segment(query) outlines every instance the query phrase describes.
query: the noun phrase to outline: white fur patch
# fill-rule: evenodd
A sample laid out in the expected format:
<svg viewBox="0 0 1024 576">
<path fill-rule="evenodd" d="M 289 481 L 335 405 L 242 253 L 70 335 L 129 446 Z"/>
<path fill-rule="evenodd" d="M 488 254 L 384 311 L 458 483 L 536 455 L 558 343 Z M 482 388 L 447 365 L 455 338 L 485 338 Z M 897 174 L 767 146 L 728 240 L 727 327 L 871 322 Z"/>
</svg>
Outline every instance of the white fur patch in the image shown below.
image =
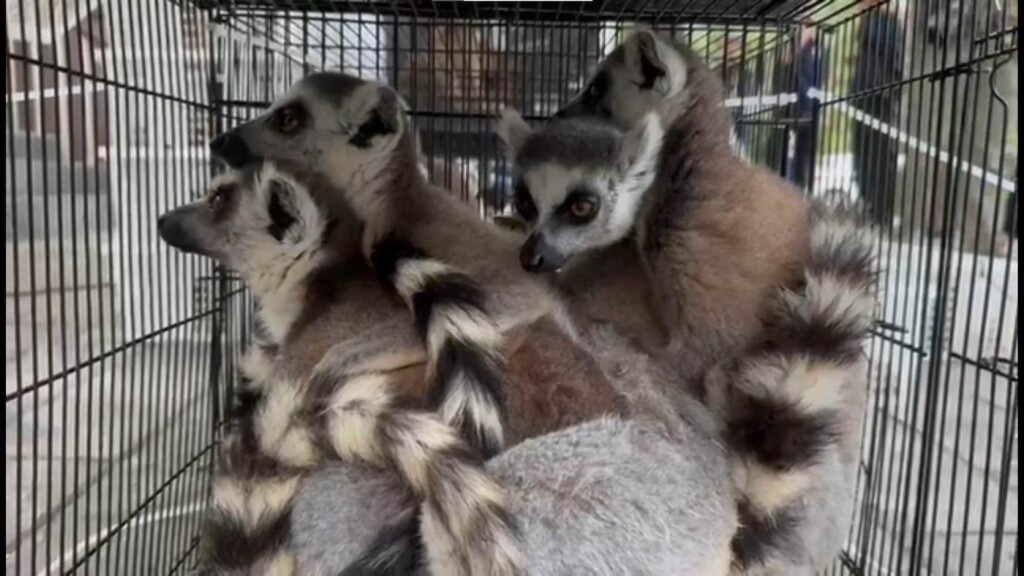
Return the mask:
<svg viewBox="0 0 1024 576">
<path fill-rule="evenodd" d="M 739 386 L 746 392 L 754 397 L 779 399 L 788 402 L 807 414 L 812 414 L 825 411 L 842 409 L 844 404 L 844 387 L 850 376 L 848 369 L 830 362 L 802 357 L 784 357 L 774 356 L 752 362 L 745 367 L 738 382 Z"/>
<path fill-rule="evenodd" d="M 621 238 L 635 227 L 638 212 L 644 198 L 656 179 L 664 132 L 657 114 L 649 113 L 625 137 L 623 142 L 619 170 L 621 175 L 616 187 L 617 192 L 616 200 L 608 226 L 615 236 Z"/>
<path fill-rule="evenodd" d="M 460 557 L 453 539 L 444 527 L 444 523 L 439 519 L 433 509 L 428 506 L 423 506 L 421 517 L 421 536 L 427 559 L 428 573 L 447 576 L 470 576 L 469 569 L 466 561 Z"/>
<path fill-rule="evenodd" d="M 395 288 L 411 308 L 411 298 L 422 290 L 425 285 L 433 279 L 447 274 L 456 273 L 455 269 L 440 261 L 427 258 L 415 258 L 411 259 L 404 259 L 398 262 L 396 269 Z"/>
<path fill-rule="evenodd" d="M 357 460 L 382 465 L 387 461 L 386 449 L 382 446 L 378 427 L 381 416 L 391 408 L 390 380 L 387 376 L 376 374 L 353 377 L 332 396 L 329 408 L 328 429 L 330 440 L 334 449 L 341 458 L 348 461 Z"/>
<path fill-rule="evenodd" d="M 304 391 L 301 386 L 293 382 L 281 382 L 270 388 L 256 417 L 256 431 L 261 451 L 290 466 L 305 468 L 313 466 L 317 462 L 319 455 L 314 444 L 311 432 L 304 423 L 299 422 L 298 414 L 304 402 Z"/>
<path fill-rule="evenodd" d="M 250 530 L 256 527 L 249 523 L 246 488 L 239 479 L 228 477 L 219 477 L 214 479 L 212 489 L 212 506 L 222 514 L 233 519 L 243 525 L 246 529 Z"/>
<path fill-rule="evenodd" d="M 273 361 L 260 346 L 253 346 L 243 357 L 239 364 L 239 370 L 243 376 L 251 381 L 251 385 L 256 389 L 261 390 L 273 381 L 274 367 Z"/>
<path fill-rule="evenodd" d="M 274 557 L 267 561 L 265 570 L 262 576 L 293 576 L 296 574 L 297 566 L 296 560 L 293 554 L 289 552 L 279 552 Z"/>
<path fill-rule="evenodd" d="M 505 108 L 502 111 L 495 127 L 496 133 L 505 145 L 510 159 L 514 159 L 516 153 L 531 134 L 532 130 L 522 117 L 518 111 L 512 108 Z"/>
<path fill-rule="evenodd" d="M 796 470 L 785 472 L 770 469 L 753 460 L 736 460 L 733 469 L 733 481 L 739 493 L 746 498 L 754 509 L 765 515 L 770 515 L 796 501 L 810 489 L 814 479 L 813 472 L 809 470 Z"/>
<path fill-rule="evenodd" d="M 488 316 L 477 312 L 446 305 L 436 307 L 429 327 L 427 345 L 431 355 L 435 358 L 446 340 L 450 338 L 461 342 L 473 344 L 490 351 L 498 350 L 502 345 L 502 338 L 496 327 Z"/>
<path fill-rule="evenodd" d="M 249 497 L 248 511 L 254 526 L 273 518 L 279 518 L 290 512 L 292 501 L 298 492 L 299 476 L 291 476 L 282 478 L 262 479 L 253 482 Z"/>
<path fill-rule="evenodd" d="M 347 345 L 338 345 L 331 348 L 328 352 L 318 363 L 313 372 L 318 373 L 329 373 L 337 380 L 344 380 L 359 374 L 375 373 L 396 371 L 424 364 L 426 360 L 426 353 L 422 348 L 410 346 L 404 346 L 396 350 L 389 350 L 358 358 L 353 358 L 351 347 Z"/>
<path fill-rule="evenodd" d="M 834 322 L 858 327 L 865 330 L 870 328 L 874 315 L 874 298 L 866 288 L 851 285 L 842 279 L 827 275 L 808 275 L 802 304 L 794 308 L 804 313 L 805 318 L 816 317 L 828 317 Z M 793 307 L 794 303 L 791 299 L 789 306 Z"/>
<path fill-rule="evenodd" d="M 437 458 L 439 452 L 449 450 L 461 442 L 454 430 L 438 421 L 433 417 L 423 414 L 406 413 L 402 415 L 403 425 L 396 433 L 393 451 L 397 464 L 414 489 L 421 493 L 429 492 L 431 488 L 431 463 Z"/>
<path fill-rule="evenodd" d="M 472 415 L 473 423 L 479 432 L 497 441 L 500 445 L 504 445 L 504 438 L 501 415 L 490 396 L 485 394 L 474 384 L 468 381 L 462 376 L 448 383 L 448 388 L 438 411 L 441 420 L 452 425 L 459 425 L 467 413 Z"/>
</svg>

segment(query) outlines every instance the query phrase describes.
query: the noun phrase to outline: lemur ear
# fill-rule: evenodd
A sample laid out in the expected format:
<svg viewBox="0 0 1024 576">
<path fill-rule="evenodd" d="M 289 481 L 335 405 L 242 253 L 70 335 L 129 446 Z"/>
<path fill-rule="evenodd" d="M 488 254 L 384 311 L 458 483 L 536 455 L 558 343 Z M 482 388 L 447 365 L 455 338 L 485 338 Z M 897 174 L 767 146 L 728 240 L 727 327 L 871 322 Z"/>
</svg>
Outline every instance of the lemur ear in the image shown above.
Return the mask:
<svg viewBox="0 0 1024 576">
<path fill-rule="evenodd" d="M 664 136 L 664 131 L 657 113 L 648 113 L 631 129 L 624 136 L 619 155 L 618 165 L 621 173 L 635 176 L 645 172 L 653 176 L 657 169 Z"/>
<path fill-rule="evenodd" d="M 627 59 L 637 83 L 641 89 L 654 90 L 663 97 L 670 97 L 679 93 L 685 85 L 687 73 L 686 64 L 676 49 L 652 31 L 641 28 L 627 43 Z"/>
<path fill-rule="evenodd" d="M 274 178 L 267 182 L 267 210 L 271 223 L 267 230 L 277 241 L 282 241 L 288 230 L 299 220 L 294 208 L 294 190 L 282 179 Z"/>
<path fill-rule="evenodd" d="M 532 134 L 532 130 L 519 113 L 519 112 L 512 108 L 505 108 L 497 122 L 496 129 L 497 134 L 505 145 L 509 156 L 514 156 L 521 147 L 528 137 Z"/>
<path fill-rule="evenodd" d="M 349 141 L 354 147 L 366 149 L 372 146 L 376 138 L 400 133 L 403 127 L 404 103 L 396 92 L 387 87 L 372 83 L 368 83 L 355 90 L 348 103 L 345 116 L 350 119 L 350 125 L 355 127 L 350 132 Z"/>
<path fill-rule="evenodd" d="M 310 193 L 310 189 L 300 183 L 290 174 L 280 169 L 274 164 L 269 162 L 264 165 L 259 174 L 257 182 L 258 196 L 265 204 L 269 221 L 268 232 L 279 242 L 297 243 L 321 237 L 326 227 L 325 215 Z"/>
</svg>

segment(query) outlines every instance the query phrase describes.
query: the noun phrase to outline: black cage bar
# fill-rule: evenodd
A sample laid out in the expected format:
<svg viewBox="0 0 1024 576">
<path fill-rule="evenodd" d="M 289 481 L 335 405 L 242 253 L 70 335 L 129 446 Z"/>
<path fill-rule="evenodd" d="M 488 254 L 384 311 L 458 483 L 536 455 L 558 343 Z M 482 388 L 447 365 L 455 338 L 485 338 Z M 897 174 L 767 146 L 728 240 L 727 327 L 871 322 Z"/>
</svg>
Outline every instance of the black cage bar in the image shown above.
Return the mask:
<svg viewBox="0 0 1024 576">
<path fill-rule="evenodd" d="M 856 509 L 844 552 L 830 574 L 1016 574 L 1018 545 L 1017 72 L 1017 0 L 593 0 L 589 2 L 488 2 L 372 0 L 7 0 L 6 415 L 7 574 L 157 574 L 185 572 L 194 565 L 200 516 L 208 498 L 211 461 L 252 319 L 250 298 L 230 274 L 164 248 L 155 236 L 156 215 L 199 193 L 216 171 L 204 146 L 212 135 L 256 114 L 295 80 L 312 70 L 339 69 L 388 83 L 403 93 L 423 138 L 430 176 L 488 217 L 506 213 L 511 185 L 506 162 L 492 131 L 493 117 L 508 104 L 541 121 L 580 88 L 593 67 L 637 22 L 689 43 L 721 74 L 736 122 L 733 137 L 738 154 L 779 172 L 814 195 L 858 206 L 879 229 L 878 254 L 883 267 L 876 333 L 870 346 L 871 380 Z"/>
</svg>

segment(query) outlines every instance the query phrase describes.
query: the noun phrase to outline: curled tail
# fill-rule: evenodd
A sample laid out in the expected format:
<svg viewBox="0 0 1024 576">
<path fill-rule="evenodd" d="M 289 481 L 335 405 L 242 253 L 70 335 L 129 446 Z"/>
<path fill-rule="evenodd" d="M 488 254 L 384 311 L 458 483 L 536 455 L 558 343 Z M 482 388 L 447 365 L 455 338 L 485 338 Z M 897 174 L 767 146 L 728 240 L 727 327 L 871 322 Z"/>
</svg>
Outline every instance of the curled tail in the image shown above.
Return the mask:
<svg viewBox="0 0 1024 576">
<path fill-rule="evenodd" d="M 272 379 L 256 387 L 262 393 L 247 428 L 243 427 L 224 450 L 225 458 L 214 488 L 214 497 L 205 532 L 207 569 L 212 574 L 261 574 L 286 576 L 295 572 L 295 562 L 287 547 L 290 514 L 302 474 L 329 457 L 396 469 L 422 503 L 421 520 L 431 573 L 458 576 L 474 574 L 512 575 L 522 573 L 517 530 L 506 511 L 501 487 L 485 473 L 480 457 L 461 439 L 457 431 L 443 423 L 433 414 L 396 407 L 390 372 L 399 356 L 337 349 L 328 354 L 304 383 Z M 389 547 L 387 557 L 373 558 L 369 566 L 381 570 L 402 563 L 410 563 L 402 547 Z"/>
<path fill-rule="evenodd" d="M 849 421 L 850 400 L 862 392 L 851 387 L 864 387 L 862 373 L 863 347 L 872 329 L 876 272 L 871 233 L 845 214 L 818 208 L 811 216 L 811 248 L 803 285 L 797 289 L 781 289 L 763 341 L 733 364 L 709 377 L 707 391 L 709 402 L 722 417 L 725 433 L 735 456 L 734 478 L 738 492 L 741 526 L 732 545 L 737 566 L 741 570 L 761 562 L 782 548 L 800 547 L 790 539 L 801 520 L 792 507 L 817 480 L 815 466 L 842 443 L 848 441 L 845 423 Z"/>
<path fill-rule="evenodd" d="M 327 389 L 315 381 L 345 382 L 328 396 L 321 396 L 316 403 L 325 440 L 341 458 L 395 467 L 421 502 L 421 527 L 431 573 L 441 575 L 514 575 L 522 572 L 517 529 L 506 509 L 502 488 L 485 472 L 480 456 L 464 442 L 456 430 L 439 420 L 435 414 L 394 408 L 389 377 L 370 367 L 353 368 L 328 364 L 317 370 L 312 388 Z"/>
<path fill-rule="evenodd" d="M 424 256 L 407 243 L 391 238 L 375 245 L 371 259 L 375 268 L 394 288 L 411 309 L 428 354 L 428 377 L 434 382 L 433 403 L 443 421 L 458 429 L 470 445 L 478 449 L 486 460 L 503 450 L 508 369 L 502 349 L 502 338 L 485 305 L 485 295 L 472 278 L 441 262 Z"/>
</svg>

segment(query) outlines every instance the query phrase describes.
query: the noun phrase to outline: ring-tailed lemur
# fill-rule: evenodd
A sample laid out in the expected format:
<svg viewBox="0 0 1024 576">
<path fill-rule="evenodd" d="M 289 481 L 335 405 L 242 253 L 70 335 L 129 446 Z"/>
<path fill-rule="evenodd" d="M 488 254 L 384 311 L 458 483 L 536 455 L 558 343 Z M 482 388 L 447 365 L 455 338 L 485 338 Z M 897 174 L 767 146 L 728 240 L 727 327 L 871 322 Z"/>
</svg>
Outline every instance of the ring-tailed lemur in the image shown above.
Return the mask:
<svg viewBox="0 0 1024 576">
<path fill-rule="evenodd" d="M 561 270 L 554 280 L 585 315 L 610 322 L 648 344 L 648 350 L 673 367 L 718 409 L 737 459 L 737 483 L 746 525 L 735 538 L 737 564 L 749 573 L 776 568 L 805 570 L 831 558 L 843 541 L 840 533 L 821 546 L 807 532 L 846 513 L 847 492 L 825 518 L 796 510 L 812 493 L 842 485 L 856 467 L 860 398 L 867 392 L 859 356 L 847 353 L 864 345 L 872 319 L 872 250 L 868 236 L 841 216 L 809 212 L 807 203 L 779 179 L 736 158 L 728 146 L 729 113 L 722 108 L 718 82 L 695 57 L 648 32 L 640 32 L 611 54 L 583 94 L 551 123 L 535 132 L 513 111 L 499 121 L 499 134 L 509 147 L 518 170 L 516 208 L 533 229 L 521 252 L 523 266 L 538 271 Z M 760 369 L 727 370 L 717 389 L 705 383 L 704 374 L 717 365 L 716 374 L 731 362 Z M 742 398 L 756 386 L 759 400 L 724 402 L 715 393 Z M 612 276 L 606 272 L 613 263 L 622 271 Z M 662 329 L 668 333 L 667 346 L 657 337 Z M 819 314 L 802 320 L 795 312 Z"/>
<path fill-rule="evenodd" d="M 744 346 L 725 352 L 711 379 L 700 379 L 696 390 L 721 417 L 722 431 L 734 453 L 741 518 L 748 523 L 736 537 L 736 563 L 748 571 L 763 558 L 788 562 L 787 567 L 817 565 L 819 554 L 805 551 L 795 534 L 818 519 L 801 517 L 798 504 L 810 490 L 837 484 L 844 469 L 834 464 L 840 458 L 852 465 L 856 460 L 855 442 L 862 394 L 861 355 L 873 318 L 873 265 L 871 236 L 843 215 L 824 209 L 810 214 L 810 252 L 803 281 L 792 286 L 778 286 L 770 295 L 761 333 L 753 334 Z M 524 265 L 561 266 L 568 251 L 586 267 L 590 256 L 618 242 L 632 242 L 635 222 L 661 145 L 658 121 L 651 116 L 627 134 L 600 120 L 559 119 L 534 133 L 521 130 L 516 149 L 517 169 L 525 184 L 519 187 L 518 210 L 532 226 L 531 240 L 524 246 Z"/>
<path fill-rule="evenodd" d="M 397 373 L 424 361 L 419 347 L 398 346 L 394 338 L 381 337 L 338 343 L 319 359 L 308 377 L 296 377 L 262 346 L 256 347 L 242 368 L 251 382 L 252 408 L 225 449 L 206 534 L 206 556 L 211 571 L 224 574 L 249 569 L 274 575 L 294 571 L 286 546 L 289 507 L 303 473 L 328 456 L 396 468 L 423 503 L 421 521 L 427 555 L 435 574 L 519 573 L 522 568 L 514 526 L 504 509 L 502 491 L 481 468 L 482 459 L 464 444 L 456 432 L 430 414 L 399 407 Z M 345 281 L 344 237 L 351 236 L 355 221 L 339 210 L 326 211 L 303 184 L 271 164 L 218 178 L 206 199 L 165 214 L 160 221 L 161 236 L 174 247 L 215 258 L 238 272 L 259 301 L 261 320 L 274 348 L 280 349 L 304 329 L 313 291 Z M 393 253 L 390 278 L 412 307 L 425 340 L 431 373 L 437 380 L 441 411 L 490 452 L 502 446 L 502 400 L 507 369 L 500 352 L 501 339 L 485 311 L 479 290 L 465 277 L 414 253 Z M 409 562 L 409 557 L 377 557 L 382 572 L 396 562 Z"/>
</svg>

